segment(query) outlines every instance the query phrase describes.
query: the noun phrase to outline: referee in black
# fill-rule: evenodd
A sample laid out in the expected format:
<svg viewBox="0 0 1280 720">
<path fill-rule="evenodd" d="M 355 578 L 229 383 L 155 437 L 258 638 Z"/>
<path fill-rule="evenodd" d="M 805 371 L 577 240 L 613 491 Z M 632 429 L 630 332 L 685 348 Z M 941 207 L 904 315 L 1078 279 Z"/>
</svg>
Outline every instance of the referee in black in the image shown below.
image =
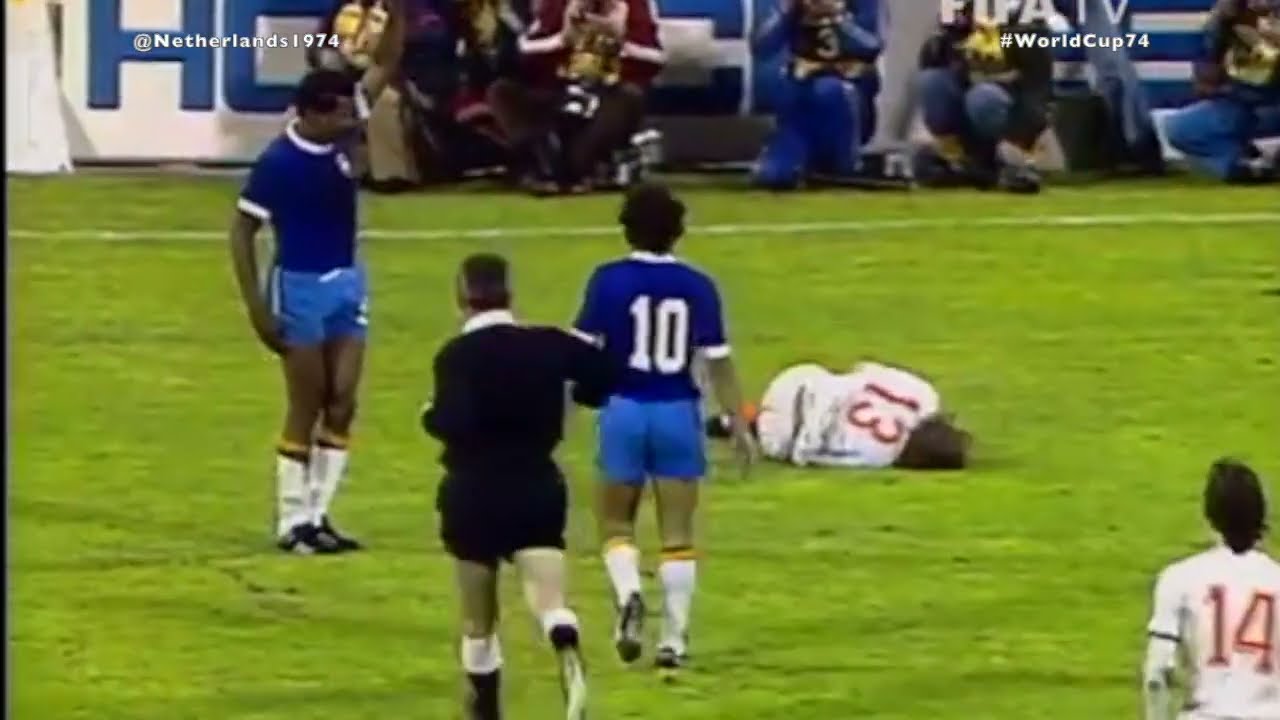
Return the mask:
<svg viewBox="0 0 1280 720">
<path fill-rule="evenodd" d="M 586 687 L 576 615 L 566 607 L 564 558 L 567 493 L 564 479 L 552 456 L 563 435 L 567 386 L 576 402 L 596 408 L 604 402 L 618 374 L 604 352 L 556 328 L 518 325 L 512 313 L 508 266 L 500 255 L 476 254 L 463 261 L 458 278 L 458 303 L 465 318 L 460 335 L 447 342 L 434 359 L 434 398 L 420 418 L 425 431 L 442 443 L 444 475 L 437 496 L 442 541 L 455 560 L 463 623 L 461 657 L 470 685 L 467 720 L 499 720 L 500 671 L 503 662 L 496 630 L 498 620 L 497 573 L 499 561 L 508 560 L 518 568 L 529 607 L 537 617 L 558 658 L 568 720 L 585 718 Z"/>
</svg>

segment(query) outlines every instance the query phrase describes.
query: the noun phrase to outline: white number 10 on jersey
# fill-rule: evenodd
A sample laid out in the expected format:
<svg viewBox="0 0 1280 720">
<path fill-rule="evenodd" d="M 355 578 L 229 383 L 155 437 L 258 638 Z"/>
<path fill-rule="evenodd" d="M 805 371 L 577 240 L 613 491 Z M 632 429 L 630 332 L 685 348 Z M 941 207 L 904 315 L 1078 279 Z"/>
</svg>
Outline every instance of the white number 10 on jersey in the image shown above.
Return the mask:
<svg viewBox="0 0 1280 720">
<path fill-rule="evenodd" d="M 651 295 L 636 296 L 630 307 L 634 331 L 633 350 L 628 363 L 631 368 L 643 372 L 656 372 L 666 375 L 676 374 L 685 371 L 689 360 L 689 305 L 681 298 L 662 298 L 655 306 Z"/>
</svg>

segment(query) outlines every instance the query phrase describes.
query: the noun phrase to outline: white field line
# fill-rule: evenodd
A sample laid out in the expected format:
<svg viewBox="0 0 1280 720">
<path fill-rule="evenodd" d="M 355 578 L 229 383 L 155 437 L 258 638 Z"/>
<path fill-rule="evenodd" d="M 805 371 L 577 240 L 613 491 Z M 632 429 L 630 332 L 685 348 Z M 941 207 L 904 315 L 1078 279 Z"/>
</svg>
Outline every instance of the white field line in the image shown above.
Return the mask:
<svg viewBox="0 0 1280 720">
<path fill-rule="evenodd" d="M 1081 228 L 1147 226 L 1232 226 L 1280 223 L 1280 212 L 1244 212 L 1240 213 L 1179 213 L 1038 215 L 994 217 L 966 216 L 923 218 L 889 218 L 783 223 L 755 223 L 695 225 L 689 229 L 690 235 L 787 235 L 879 232 L 936 229 L 1025 228 Z M 598 237 L 615 235 L 619 229 L 615 226 L 540 226 L 479 228 L 367 229 L 360 232 L 363 239 L 386 240 L 508 239 L 515 238 Z M 7 230 L 10 239 L 49 240 L 155 241 L 220 240 L 228 235 L 223 230 L 115 230 L 90 228 L 57 230 L 17 229 Z"/>
</svg>

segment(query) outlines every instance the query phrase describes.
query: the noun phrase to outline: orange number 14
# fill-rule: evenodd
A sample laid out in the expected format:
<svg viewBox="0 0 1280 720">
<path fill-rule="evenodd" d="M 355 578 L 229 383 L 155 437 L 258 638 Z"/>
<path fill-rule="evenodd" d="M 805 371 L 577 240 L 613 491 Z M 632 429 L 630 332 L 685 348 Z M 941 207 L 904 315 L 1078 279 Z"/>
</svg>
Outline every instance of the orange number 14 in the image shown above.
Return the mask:
<svg viewBox="0 0 1280 720">
<path fill-rule="evenodd" d="M 1272 673 L 1274 666 L 1275 595 L 1254 591 L 1241 620 L 1232 633 L 1229 647 L 1227 642 L 1226 589 L 1221 585 L 1210 586 L 1206 602 L 1212 606 L 1213 622 L 1212 654 L 1208 660 L 1209 666 L 1226 666 L 1230 664 L 1229 654 L 1252 654 L 1257 656 L 1256 671 L 1265 674 Z"/>
</svg>

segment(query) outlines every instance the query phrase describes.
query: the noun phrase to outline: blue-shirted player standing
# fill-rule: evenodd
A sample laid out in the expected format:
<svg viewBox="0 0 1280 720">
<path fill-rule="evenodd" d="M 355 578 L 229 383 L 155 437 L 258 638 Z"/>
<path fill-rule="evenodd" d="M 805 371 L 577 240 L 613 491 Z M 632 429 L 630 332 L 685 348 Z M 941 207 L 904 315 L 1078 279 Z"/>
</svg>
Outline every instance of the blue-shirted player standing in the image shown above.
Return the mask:
<svg viewBox="0 0 1280 720">
<path fill-rule="evenodd" d="M 365 273 L 356 252 L 358 186 L 343 141 L 354 135 L 376 97 L 389 82 L 397 66 L 403 43 L 402 0 L 386 0 L 387 22 L 373 65 L 358 82 L 337 71 L 317 70 L 304 77 L 295 94 L 296 119 L 259 155 L 239 198 L 231 232 L 233 266 L 248 316 L 259 339 L 282 359 L 288 408 L 277 452 L 277 536 L 280 549 L 300 553 L 331 553 L 357 549 L 359 544 L 337 532 L 327 518 L 329 507 L 346 470 L 348 436 L 355 412 L 355 396 L 362 368 L 368 317 Z M 264 223 L 271 223 L 277 243 L 265 295 L 260 287 L 254 237 Z"/>
<path fill-rule="evenodd" d="M 604 559 L 616 596 L 618 612 L 615 640 L 620 657 L 628 663 L 639 657 L 644 609 L 634 525 L 638 504 L 647 481 L 653 480 L 662 548 L 660 576 L 664 591 L 664 620 L 656 658 L 658 667 L 674 671 L 685 657 L 691 604 L 696 580 L 693 521 L 698 499 L 698 482 L 706 472 L 699 391 L 690 370 L 696 354 L 705 359 L 720 406 L 733 414 L 734 439 L 745 470 L 755 453 L 747 423 L 736 412 L 744 405 L 725 332 L 718 289 L 709 277 L 670 254 L 683 233 L 684 205 L 664 187 L 644 184 L 628 192 L 620 218 L 632 254 L 599 267 L 590 278 L 574 331 L 585 340 L 599 343 L 626 368 L 621 385 L 599 415 L 599 460 L 604 477 L 598 505 L 598 520 L 604 547 Z"/>
</svg>

